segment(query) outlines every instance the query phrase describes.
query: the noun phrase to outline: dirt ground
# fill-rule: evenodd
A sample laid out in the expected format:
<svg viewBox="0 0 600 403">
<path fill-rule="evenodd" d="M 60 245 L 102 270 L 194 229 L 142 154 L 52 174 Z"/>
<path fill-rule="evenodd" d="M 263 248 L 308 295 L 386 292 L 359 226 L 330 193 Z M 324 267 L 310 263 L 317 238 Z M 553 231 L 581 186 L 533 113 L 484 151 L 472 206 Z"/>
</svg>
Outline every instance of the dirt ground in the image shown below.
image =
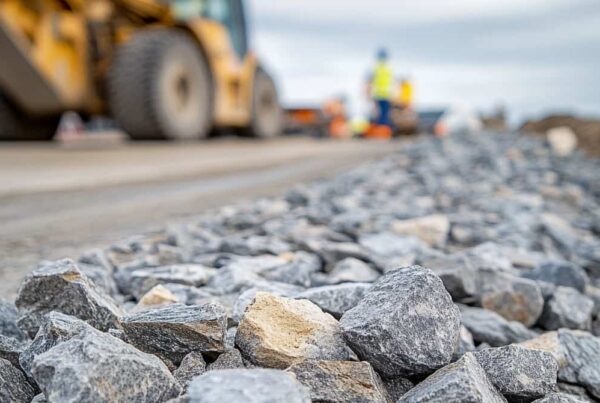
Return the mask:
<svg viewBox="0 0 600 403">
<path fill-rule="evenodd" d="M 350 141 L 337 142 L 300 138 L 284 138 L 266 142 L 246 141 L 237 139 L 212 141 L 207 143 L 183 144 L 150 143 L 144 144 L 121 144 L 105 148 L 66 148 L 51 144 L 12 144 L 0 146 L 0 280 L 0 296 L 13 297 L 23 275 L 40 260 L 73 257 L 90 248 L 104 246 L 129 236 L 150 231 L 210 208 L 259 196 L 275 194 L 299 182 L 326 177 L 394 151 L 401 143 Z"/>
</svg>

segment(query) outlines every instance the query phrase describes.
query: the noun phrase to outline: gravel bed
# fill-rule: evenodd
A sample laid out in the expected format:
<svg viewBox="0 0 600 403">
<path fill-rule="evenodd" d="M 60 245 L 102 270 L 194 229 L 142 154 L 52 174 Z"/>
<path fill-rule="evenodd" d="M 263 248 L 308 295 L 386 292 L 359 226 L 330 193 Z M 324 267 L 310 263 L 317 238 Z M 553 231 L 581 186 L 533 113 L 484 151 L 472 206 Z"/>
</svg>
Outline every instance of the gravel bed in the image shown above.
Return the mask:
<svg viewBox="0 0 600 403">
<path fill-rule="evenodd" d="M 340 402 L 590 402 L 600 400 L 600 164 L 578 153 L 560 157 L 542 139 L 508 133 L 500 134 L 459 135 L 445 139 L 422 137 L 392 156 L 323 181 L 298 186 L 281 196 L 219 208 L 152 234 L 142 235 L 69 259 L 41 262 L 23 281 L 15 301 L 0 301 L 0 401 L 12 402 Z"/>
</svg>

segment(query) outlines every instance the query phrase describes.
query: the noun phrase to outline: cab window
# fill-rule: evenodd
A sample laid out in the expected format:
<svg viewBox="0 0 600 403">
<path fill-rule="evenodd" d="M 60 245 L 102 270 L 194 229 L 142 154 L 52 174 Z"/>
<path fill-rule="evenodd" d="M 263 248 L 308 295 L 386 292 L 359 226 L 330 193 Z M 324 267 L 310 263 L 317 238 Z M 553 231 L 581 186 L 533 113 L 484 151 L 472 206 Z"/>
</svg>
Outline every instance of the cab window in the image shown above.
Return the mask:
<svg viewBox="0 0 600 403">
<path fill-rule="evenodd" d="M 200 16 L 216 21 L 224 25 L 228 30 L 234 49 L 239 56 L 243 58 L 247 52 L 246 22 L 242 2 L 242 0 L 173 0 L 174 13 L 177 19 L 185 20 Z"/>
</svg>

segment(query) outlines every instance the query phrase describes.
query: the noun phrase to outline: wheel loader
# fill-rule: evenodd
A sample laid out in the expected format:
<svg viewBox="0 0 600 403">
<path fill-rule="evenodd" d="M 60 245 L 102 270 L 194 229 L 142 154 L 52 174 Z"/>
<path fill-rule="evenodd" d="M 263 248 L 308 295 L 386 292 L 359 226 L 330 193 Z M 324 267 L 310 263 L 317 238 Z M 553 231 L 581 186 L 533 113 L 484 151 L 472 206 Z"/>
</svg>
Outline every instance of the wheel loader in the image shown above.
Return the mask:
<svg viewBox="0 0 600 403">
<path fill-rule="evenodd" d="M 230 128 L 250 136 L 271 137 L 280 133 L 283 120 L 275 83 L 249 48 L 245 14 L 242 0 L 0 0 L 0 140 L 43 140 L 52 138 L 62 112 L 75 110 L 82 116 L 110 116 L 134 140 L 190 140 L 204 138 L 215 128 Z"/>
</svg>

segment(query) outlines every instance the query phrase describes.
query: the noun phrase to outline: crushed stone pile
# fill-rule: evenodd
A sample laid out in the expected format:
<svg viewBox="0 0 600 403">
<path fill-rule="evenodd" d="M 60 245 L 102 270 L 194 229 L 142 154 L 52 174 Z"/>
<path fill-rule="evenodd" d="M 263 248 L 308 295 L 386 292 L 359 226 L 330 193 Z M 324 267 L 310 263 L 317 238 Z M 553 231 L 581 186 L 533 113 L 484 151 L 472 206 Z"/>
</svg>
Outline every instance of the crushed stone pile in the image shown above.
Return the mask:
<svg viewBox="0 0 600 403">
<path fill-rule="evenodd" d="M 0 301 L 0 402 L 231 402 L 590 402 L 600 400 L 600 162 L 575 153 L 563 158 L 538 138 L 514 134 L 498 135 L 458 135 L 447 139 L 421 138 L 394 155 L 330 179 L 296 187 L 280 197 L 223 207 L 156 233 L 136 237 L 72 259 L 41 263 L 24 279 L 15 302 Z"/>
<path fill-rule="evenodd" d="M 600 120 L 592 118 L 585 118 L 569 115 L 551 115 L 542 119 L 527 121 L 521 126 L 520 130 L 527 133 L 546 134 L 552 129 L 561 128 L 568 128 L 575 134 L 579 147 L 585 152 L 596 157 L 600 156 Z"/>
</svg>

